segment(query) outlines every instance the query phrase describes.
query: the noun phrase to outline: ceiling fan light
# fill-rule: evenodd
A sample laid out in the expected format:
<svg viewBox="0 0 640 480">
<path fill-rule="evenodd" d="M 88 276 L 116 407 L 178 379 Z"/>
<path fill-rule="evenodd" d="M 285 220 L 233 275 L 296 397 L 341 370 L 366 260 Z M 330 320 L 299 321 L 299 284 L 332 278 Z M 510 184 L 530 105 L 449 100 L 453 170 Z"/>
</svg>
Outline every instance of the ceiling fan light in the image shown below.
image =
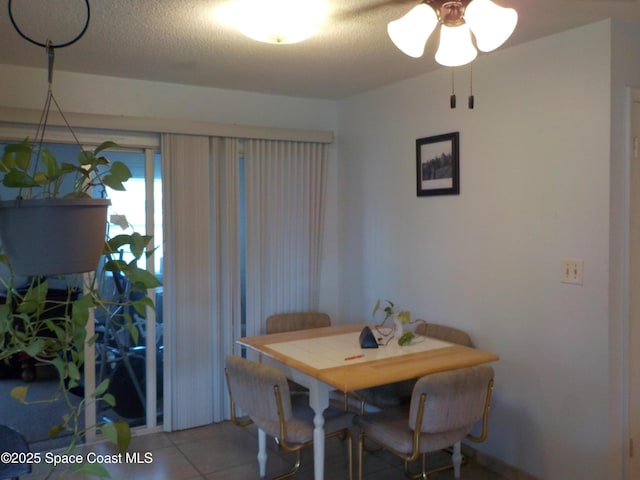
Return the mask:
<svg viewBox="0 0 640 480">
<path fill-rule="evenodd" d="M 489 0 L 472 0 L 470 4 L 466 7 L 464 18 L 474 35 L 476 40 L 476 44 L 481 51 L 486 52 L 492 51 L 502 45 L 512 34 L 516 26 L 518 19 L 518 15 L 515 9 L 501 7 L 497 5 Z"/>
<path fill-rule="evenodd" d="M 435 56 L 436 61 L 440 64 L 444 66 L 452 67 L 464 65 L 474 60 L 477 55 L 477 50 L 473 45 L 471 39 L 471 33 L 468 26 L 464 24 L 456 27 L 441 26 L 440 44 Z"/>
<path fill-rule="evenodd" d="M 389 36 L 398 49 L 407 55 L 416 58 L 420 57 L 423 55 L 426 42 L 438 23 L 438 19 L 435 10 L 426 4 L 421 3 L 409 11 L 405 16 L 388 23 L 387 30 Z"/>
<path fill-rule="evenodd" d="M 314 35 L 325 18 L 327 13 L 327 8 L 325 0 L 274 0 L 267 2 L 260 0 L 236 0 L 220 6 L 216 13 L 219 19 L 240 31 L 244 35 L 260 42 L 276 44 L 290 44 L 300 42 Z"/>
</svg>

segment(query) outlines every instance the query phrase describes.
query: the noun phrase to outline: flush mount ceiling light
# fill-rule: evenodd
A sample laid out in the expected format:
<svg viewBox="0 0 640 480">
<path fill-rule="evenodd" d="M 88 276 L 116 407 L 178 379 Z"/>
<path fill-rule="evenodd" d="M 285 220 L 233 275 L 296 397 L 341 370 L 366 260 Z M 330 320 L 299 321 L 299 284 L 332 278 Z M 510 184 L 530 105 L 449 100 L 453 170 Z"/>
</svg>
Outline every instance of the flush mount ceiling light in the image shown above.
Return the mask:
<svg viewBox="0 0 640 480">
<path fill-rule="evenodd" d="M 301 42 L 315 34 L 327 15 L 327 6 L 325 0 L 237 0 L 224 4 L 215 11 L 217 18 L 236 29 L 249 38 L 262 42 L 276 44 L 289 44 Z"/>
<path fill-rule="evenodd" d="M 458 66 L 468 64 L 476 58 L 478 52 L 472 41 L 473 36 L 477 48 L 484 52 L 489 52 L 499 47 L 509 38 L 516 26 L 518 17 L 517 12 L 511 8 L 503 8 L 488 0 L 426 0 L 410 10 L 405 16 L 388 24 L 387 31 L 394 44 L 404 53 L 415 58 L 422 56 L 427 41 L 439 23 L 441 24 L 440 35 L 440 44 L 435 56 L 437 62 L 445 66 Z"/>
</svg>

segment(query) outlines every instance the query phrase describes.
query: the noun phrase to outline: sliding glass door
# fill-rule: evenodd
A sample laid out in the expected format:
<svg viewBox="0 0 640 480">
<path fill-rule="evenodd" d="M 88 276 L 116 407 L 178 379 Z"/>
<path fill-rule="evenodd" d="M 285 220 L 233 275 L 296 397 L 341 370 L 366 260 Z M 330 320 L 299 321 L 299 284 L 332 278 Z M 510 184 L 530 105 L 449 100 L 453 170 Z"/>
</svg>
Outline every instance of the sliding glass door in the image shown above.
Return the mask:
<svg viewBox="0 0 640 480">
<path fill-rule="evenodd" d="M 151 428 L 162 423 L 163 396 L 163 347 L 162 290 L 160 286 L 152 297 L 160 308 L 147 310 L 147 317 L 142 317 L 132 308 L 128 313 L 117 309 L 95 309 L 95 384 L 99 385 L 104 380 L 109 379 L 109 392 L 115 397 L 115 407 L 100 402 L 96 407 L 97 420 L 126 420 L 132 427 L 145 426 Z M 136 232 L 153 236 L 154 254 L 140 265 L 159 277 L 162 277 L 162 228 L 160 155 L 149 148 L 142 151 L 123 151 L 109 152 L 108 157 L 111 161 L 123 161 L 130 169 L 133 177 L 126 183 L 127 191 L 116 191 L 108 189 L 107 195 L 111 202 L 109 209 L 109 237 Z M 99 287 L 106 296 L 118 297 L 134 295 L 124 276 L 111 272 L 104 272 L 98 277 L 102 283 Z M 130 251 L 123 249 L 116 255 L 127 263 L 134 258 Z M 124 320 L 125 313 L 129 314 L 133 322 L 134 333 Z"/>
<path fill-rule="evenodd" d="M 130 426 L 151 429 L 163 423 L 163 351 L 162 286 L 149 294 L 156 304 L 157 309 L 148 308 L 145 317 L 134 311 L 125 312 L 107 308 L 95 308 L 87 329 L 87 338 L 95 337 L 95 341 L 85 348 L 85 361 L 81 373 L 81 384 L 72 390 L 71 402 L 77 406 L 83 398 L 87 400 L 87 408 L 83 416 L 83 425 L 90 426 L 105 420 L 125 420 Z M 24 435 L 33 451 L 46 451 L 66 446 L 70 440 L 67 432 L 62 431 L 54 438 L 49 438 L 49 430 L 59 424 L 69 408 L 57 393 L 59 385 L 55 370 L 45 362 L 40 362 L 26 354 L 18 354 L 0 364 L 0 423 L 9 425 Z M 140 265 L 162 280 L 162 179 L 158 147 L 121 148 L 104 153 L 107 158 L 124 162 L 132 172 L 132 178 L 126 185 L 127 191 L 92 192 L 98 198 L 106 193 L 110 200 L 108 232 L 110 236 L 135 232 L 153 236 L 154 254 Z M 112 297 L 134 295 L 124 277 L 102 270 L 102 261 L 96 272 L 100 290 Z M 83 282 L 81 275 L 47 278 L 48 294 L 53 298 L 66 290 L 69 284 L 81 290 Z M 102 402 L 93 403 L 90 398 L 96 387 L 105 379 L 109 380 L 108 392 L 115 398 L 115 407 Z M 45 146 L 59 159 L 78 155 L 78 145 L 51 143 Z M 0 263 L 0 297 L 7 297 L 9 273 Z M 25 405 L 10 396 L 16 387 L 28 387 Z M 33 278 L 14 278 L 13 288 L 27 288 Z M 0 186 L 0 199 L 8 201 L 16 194 Z M 124 327 L 123 316 L 127 312 L 133 320 L 133 329 Z M 132 258 L 132 253 L 123 249 L 116 254 L 126 261 Z M 95 437 L 95 430 L 89 429 L 85 440 L 92 441 Z M 6 144 L 0 142 L 0 153 Z M 85 145 L 86 149 L 94 149 L 93 145 Z M 46 232 L 41 233 L 46 242 Z"/>
</svg>

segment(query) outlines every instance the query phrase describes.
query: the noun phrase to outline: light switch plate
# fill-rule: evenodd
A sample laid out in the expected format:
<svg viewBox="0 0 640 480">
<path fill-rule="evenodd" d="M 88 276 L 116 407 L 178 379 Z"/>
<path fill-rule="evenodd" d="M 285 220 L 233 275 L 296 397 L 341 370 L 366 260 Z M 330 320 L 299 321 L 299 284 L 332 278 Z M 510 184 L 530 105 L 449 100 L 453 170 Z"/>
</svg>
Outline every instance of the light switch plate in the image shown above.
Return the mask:
<svg viewBox="0 0 640 480">
<path fill-rule="evenodd" d="M 583 277 L 584 263 L 583 259 L 577 258 L 566 258 L 562 260 L 562 265 L 561 282 L 563 283 L 579 285 L 583 285 Z"/>
</svg>

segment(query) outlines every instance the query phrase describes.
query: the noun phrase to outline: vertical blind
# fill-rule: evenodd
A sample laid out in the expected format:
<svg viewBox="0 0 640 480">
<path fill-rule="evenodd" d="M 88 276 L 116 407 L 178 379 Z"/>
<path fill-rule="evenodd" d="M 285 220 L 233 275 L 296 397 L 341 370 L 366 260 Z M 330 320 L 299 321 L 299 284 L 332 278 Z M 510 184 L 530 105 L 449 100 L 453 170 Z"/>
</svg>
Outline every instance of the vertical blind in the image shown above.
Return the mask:
<svg viewBox="0 0 640 480">
<path fill-rule="evenodd" d="M 212 170 L 209 139 L 205 137 L 178 135 L 167 135 L 162 138 L 164 232 L 165 244 L 165 272 L 163 276 L 164 290 L 165 365 L 169 374 L 165 387 L 165 399 L 170 399 L 170 410 L 165 411 L 164 429 L 182 429 L 209 423 L 213 420 L 210 406 L 213 400 L 213 378 L 210 374 L 213 357 L 211 341 L 213 337 L 212 312 L 212 266 L 210 225 L 212 221 L 211 190 Z"/>
<path fill-rule="evenodd" d="M 256 335 L 264 332 L 264 323 L 267 316 L 277 312 L 318 309 L 319 284 L 323 227 L 327 147 L 322 143 L 202 137 L 163 134 L 163 160 L 165 167 L 165 210 L 168 214 L 165 253 L 168 282 L 165 282 L 165 311 L 169 313 L 169 336 L 166 362 L 170 371 L 171 414 L 165 424 L 169 429 L 183 429 L 228 418 L 229 411 L 223 371 L 224 356 L 235 351 L 234 340 L 243 335 Z"/>
<path fill-rule="evenodd" d="M 248 336 L 264 333 L 264 320 L 268 315 L 279 312 L 317 310 L 319 300 L 319 277 L 326 169 L 326 144 L 278 141 L 250 140 L 245 144 L 246 234 L 246 275 L 247 307 L 246 322 Z"/>
</svg>

